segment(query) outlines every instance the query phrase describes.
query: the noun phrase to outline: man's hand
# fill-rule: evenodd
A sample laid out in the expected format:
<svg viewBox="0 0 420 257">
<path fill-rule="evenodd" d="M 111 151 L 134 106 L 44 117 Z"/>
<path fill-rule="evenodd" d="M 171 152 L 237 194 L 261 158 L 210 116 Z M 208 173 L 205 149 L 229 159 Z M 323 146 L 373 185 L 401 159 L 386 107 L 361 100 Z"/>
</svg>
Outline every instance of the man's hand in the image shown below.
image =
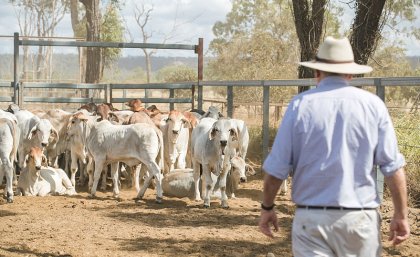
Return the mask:
<svg viewBox="0 0 420 257">
<path fill-rule="evenodd" d="M 276 231 L 277 232 L 279 228 L 278 223 L 278 221 L 276 213 L 273 208 L 273 210 L 266 211 L 268 210 L 261 210 L 261 214 L 259 224 L 260 231 L 264 234 L 272 238 L 274 237 L 274 236 L 270 227 L 272 224 L 274 227 L 274 231 Z"/>
<path fill-rule="evenodd" d="M 409 224 L 407 219 L 398 219 L 394 217 L 391 221 L 390 226 L 390 231 L 388 241 L 392 241 L 393 245 L 397 245 L 409 238 L 410 232 Z"/>
</svg>

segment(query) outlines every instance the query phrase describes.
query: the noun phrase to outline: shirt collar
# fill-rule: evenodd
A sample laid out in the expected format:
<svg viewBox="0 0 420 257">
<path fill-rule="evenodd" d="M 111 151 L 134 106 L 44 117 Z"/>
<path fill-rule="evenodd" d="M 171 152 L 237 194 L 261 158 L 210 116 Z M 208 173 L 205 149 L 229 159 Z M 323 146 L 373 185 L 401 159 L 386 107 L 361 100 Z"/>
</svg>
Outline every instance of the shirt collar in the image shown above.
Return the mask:
<svg viewBox="0 0 420 257">
<path fill-rule="evenodd" d="M 341 87 L 350 86 L 349 81 L 339 76 L 329 76 L 320 81 L 320 82 L 317 86 L 318 88 L 327 87 Z"/>
</svg>

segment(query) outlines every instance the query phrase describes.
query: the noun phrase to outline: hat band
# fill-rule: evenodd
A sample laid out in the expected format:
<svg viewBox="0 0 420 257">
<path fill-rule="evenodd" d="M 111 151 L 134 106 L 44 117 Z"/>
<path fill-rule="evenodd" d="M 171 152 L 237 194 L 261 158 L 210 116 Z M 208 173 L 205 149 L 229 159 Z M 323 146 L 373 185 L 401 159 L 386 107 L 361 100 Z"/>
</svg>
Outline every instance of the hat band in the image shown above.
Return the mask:
<svg viewBox="0 0 420 257">
<path fill-rule="evenodd" d="M 353 63 L 353 60 L 347 61 L 334 61 L 320 58 L 316 56 L 315 59 L 316 61 L 325 63 L 334 64 L 338 64 Z"/>
</svg>

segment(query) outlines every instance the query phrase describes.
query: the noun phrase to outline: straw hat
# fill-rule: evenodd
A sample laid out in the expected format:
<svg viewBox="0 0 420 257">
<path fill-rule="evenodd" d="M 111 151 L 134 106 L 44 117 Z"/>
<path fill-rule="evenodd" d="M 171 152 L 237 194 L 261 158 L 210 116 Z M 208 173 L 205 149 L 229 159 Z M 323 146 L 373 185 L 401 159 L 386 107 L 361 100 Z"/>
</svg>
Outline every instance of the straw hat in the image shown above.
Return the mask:
<svg viewBox="0 0 420 257">
<path fill-rule="evenodd" d="M 334 73 L 343 74 L 359 74 L 368 73 L 372 71 L 372 67 L 365 65 L 360 65 L 355 63 L 352 48 L 348 39 L 346 38 L 338 39 L 328 36 L 325 40 L 320 46 L 315 60 L 306 62 L 299 62 L 300 65 L 311 68 L 317 70 Z"/>
</svg>

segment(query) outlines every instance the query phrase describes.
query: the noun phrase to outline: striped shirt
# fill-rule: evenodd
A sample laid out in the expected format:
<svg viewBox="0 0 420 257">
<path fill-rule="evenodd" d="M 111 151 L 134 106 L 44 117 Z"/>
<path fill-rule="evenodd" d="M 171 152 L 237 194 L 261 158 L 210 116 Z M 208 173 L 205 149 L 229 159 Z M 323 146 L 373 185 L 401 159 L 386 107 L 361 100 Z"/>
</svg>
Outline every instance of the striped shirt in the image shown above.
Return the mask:
<svg viewBox="0 0 420 257">
<path fill-rule="evenodd" d="M 299 205 L 332 206 L 373 208 L 379 206 L 380 200 L 376 187 L 376 172 L 374 168 L 377 164 L 384 176 L 389 176 L 405 165 L 404 157 L 399 151 L 395 131 L 386 106 L 379 97 L 364 90 L 349 85 L 348 81 L 340 77 L 332 76 L 322 80 L 317 87 L 298 95 L 293 98 L 285 114 L 278 131 L 271 151 L 264 162 L 263 168 L 266 173 L 283 180 L 292 175 L 292 200 Z"/>
</svg>

